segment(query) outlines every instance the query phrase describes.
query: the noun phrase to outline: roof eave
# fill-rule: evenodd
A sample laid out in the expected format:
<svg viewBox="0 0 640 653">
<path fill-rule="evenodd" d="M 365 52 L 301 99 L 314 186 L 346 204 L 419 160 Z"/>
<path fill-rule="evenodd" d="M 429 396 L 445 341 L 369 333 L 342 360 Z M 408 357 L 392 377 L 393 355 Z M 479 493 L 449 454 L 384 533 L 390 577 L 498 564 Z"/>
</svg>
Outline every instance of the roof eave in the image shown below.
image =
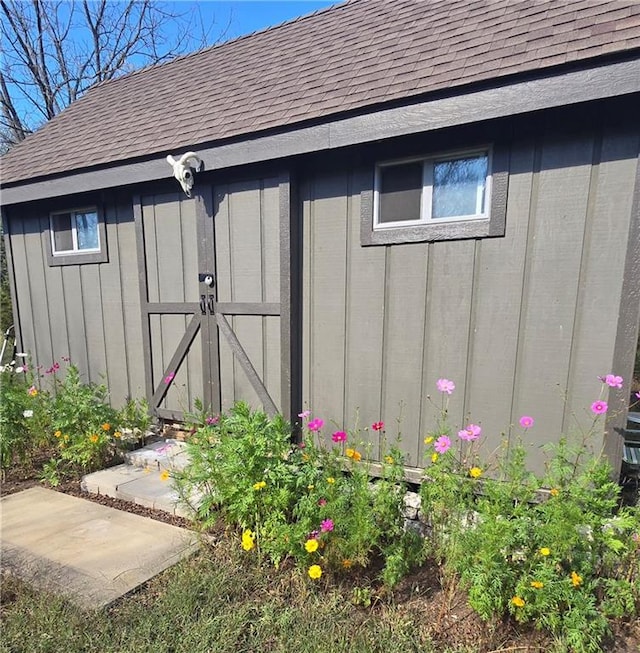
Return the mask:
<svg viewBox="0 0 640 653">
<path fill-rule="evenodd" d="M 294 126 L 288 131 L 267 135 L 253 135 L 241 140 L 195 148 L 205 164 L 205 170 L 220 169 L 314 152 L 328 150 L 416 133 L 424 132 L 551 108 L 640 92 L 640 57 L 578 70 L 573 70 L 526 81 L 519 81 L 410 104 L 327 121 L 313 126 Z M 140 183 L 171 177 L 171 171 L 163 156 L 157 154 L 142 161 L 121 163 L 97 169 L 77 171 L 66 175 L 43 179 L 22 181 L 2 187 L 1 203 L 5 206 L 24 202 Z"/>
</svg>

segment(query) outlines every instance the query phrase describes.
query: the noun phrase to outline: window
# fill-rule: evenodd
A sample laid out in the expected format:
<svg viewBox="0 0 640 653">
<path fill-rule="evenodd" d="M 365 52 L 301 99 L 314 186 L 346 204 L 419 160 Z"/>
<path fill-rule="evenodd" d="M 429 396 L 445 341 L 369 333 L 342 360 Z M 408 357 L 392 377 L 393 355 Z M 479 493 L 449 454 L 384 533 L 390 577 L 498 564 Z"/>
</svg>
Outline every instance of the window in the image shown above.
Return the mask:
<svg viewBox="0 0 640 653">
<path fill-rule="evenodd" d="M 504 150 L 486 146 L 477 148 L 378 163 L 375 167 L 373 188 L 364 192 L 362 199 L 362 245 L 368 245 L 504 235 L 504 217 L 506 209 L 506 183 L 507 179 Z"/>
<path fill-rule="evenodd" d="M 482 219 L 487 217 L 486 209 L 489 199 L 491 180 L 489 172 L 490 164 L 490 152 L 485 150 L 479 152 L 446 156 L 399 163 L 385 163 L 377 166 L 374 203 L 374 228 L 379 229 L 436 222 Z"/>
<path fill-rule="evenodd" d="M 50 231 L 51 253 L 49 260 L 49 265 L 57 265 L 104 262 L 107 260 L 104 244 L 105 238 L 104 226 L 97 209 L 93 207 L 66 211 L 57 211 L 50 214 Z"/>
</svg>

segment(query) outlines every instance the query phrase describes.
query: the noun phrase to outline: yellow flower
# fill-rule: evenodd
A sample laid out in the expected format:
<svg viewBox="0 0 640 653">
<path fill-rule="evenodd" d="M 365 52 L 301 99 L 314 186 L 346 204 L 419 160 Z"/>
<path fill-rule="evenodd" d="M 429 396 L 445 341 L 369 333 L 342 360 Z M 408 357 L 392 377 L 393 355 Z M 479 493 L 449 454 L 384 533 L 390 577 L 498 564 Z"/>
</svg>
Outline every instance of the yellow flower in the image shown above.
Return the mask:
<svg viewBox="0 0 640 653">
<path fill-rule="evenodd" d="M 167 470 L 163 470 L 160 475 L 160 480 L 165 481 L 166 481 L 169 479 L 170 475 L 169 471 Z"/>
<path fill-rule="evenodd" d="M 315 539 L 310 539 L 306 541 L 304 546 L 307 552 L 312 553 L 316 551 L 317 551 L 319 544 L 317 540 Z"/>
<path fill-rule="evenodd" d="M 320 566 L 318 565 L 311 565 L 308 570 L 308 574 L 310 578 L 315 580 L 320 578 L 322 574 L 322 570 Z"/>
<path fill-rule="evenodd" d="M 263 479 L 263 481 L 260 481 L 253 484 L 253 489 L 257 491 L 263 489 L 265 486 L 266 488 L 266 483 Z"/>
<path fill-rule="evenodd" d="M 333 484 L 335 483 L 335 479 L 333 477 L 329 477 L 326 479 L 328 484 Z"/>
<path fill-rule="evenodd" d="M 551 496 L 555 496 L 554 497 L 559 495 L 559 491 L 557 488 L 553 488 L 549 490 L 551 491 L 550 492 Z"/>
<path fill-rule="evenodd" d="M 577 587 L 582 584 L 583 580 L 581 576 L 574 571 L 572 571 L 571 574 L 571 580 L 574 587 Z"/>
<path fill-rule="evenodd" d="M 309 460 L 309 455 L 305 453 L 302 454 L 302 459 L 304 462 L 308 462 Z"/>
<path fill-rule="evenodd" d="M 114 431 L 113 437 L 116 439 L 120 439 L 122 435 L 121 432 L 117 431 L 115 433 Z"/>
<path fill-rule="evenodd" d="M 519 608 L 524 606 L 525 602 L 522 598 L 518 596 L 514 596 L 511 601 L 513 605 L 514 605 Z"/>
<path fill-rule="evenodd" d="M 431 444 L 433 442 L 434 438 L 433 436 L 429 436 L 424 439 L 424 444 L 427 445 Z"/>
<path fill-rule="evenodd" d="M 28 394 L 33 397 L 37 396 L 38 394 L 38 390 L 34 387 L 33 386 L 28 390 Z"/>
<path fill-rule="evenodd" d="M 433 463 L 437 462 L 439 455 L 439 454 L 435 452 L 431 454 L 431 459 L 432 463 Z"/>
<path fill-rule="evenodd" d="M 108 423 L 104 423 L 101 428 L 105 431 L 109 431 L 111 429 L 111 425 Z"/>
<path fill-rule="evenodd" d="M 89 438 L 89 440 L 93 443 L 97 443 L 99 439 L 99 436 L 95 434 L 92 434 Z"/>
<path fill-rule="evenodd" d="M 354 449 L 350 448 L 347 448 L 345 452 L 345 455 L 349 458 L 353 458 L 355 453 L 356 453 Z"/>
<path fill-rule="evenodd" d="M 388 455 L 384 459 L 386 463 L 390 465 L 394 463 L 394 460 L 392 456 Z"/>
<path fill-rule="evenodd" d="M 344 559 L 343 561 L 342 559 L 342 567 L 346 569 L 347 569 L 351 568 L 353 563 L 352 560 L 348 559 Z"/>
<path fill-rule="evenodd" d="M 478 467 L 472 467 L 469 471 L 469 475 L 473 478 L 479 478 L 482 474 L 482 469 Z"/>
<path fill-rule="evenodd" d="M 251 530 L 247 529 L 242 534 L 242 547 L 245 551 L 249 551 L 255 547 L 255 534 Z"/>
<path fill-rule="evenodd" d="M 544 583 L 540 581 L 532 581 L 530 586 L 536 589 L 541 589 L 544 587 Z"/>
<path fill-rule="evenodd" d="M 70 438 L 68 434 L 65 434 L 63 437 L 64 442 L 68 442 Z"/>
<path fill-rule="evenodd" d="M 312 491 L 313 490 L 315 486 L 313 484 L 309 484 L 307 489 L 310 491 Z"/>
<path fill-rule="evenodd" d="M 353 458 L 354 461 L 358 462 L 361 460 L 362 456 L 358 451 L 354 451 Z"/>
<path fill-rule="evenodd" d="M 550 554 L 550 549 L 546 547 L 543 547 L 539 549 L 539 553 L 543 556 L 549 556 Z"/>
<path fill-rule="evenodd" d="M 54 434 L 54 435 L 56 438 L 60 438 L 62 435 L 61 431 L 57 430 Z"/>
</svg>

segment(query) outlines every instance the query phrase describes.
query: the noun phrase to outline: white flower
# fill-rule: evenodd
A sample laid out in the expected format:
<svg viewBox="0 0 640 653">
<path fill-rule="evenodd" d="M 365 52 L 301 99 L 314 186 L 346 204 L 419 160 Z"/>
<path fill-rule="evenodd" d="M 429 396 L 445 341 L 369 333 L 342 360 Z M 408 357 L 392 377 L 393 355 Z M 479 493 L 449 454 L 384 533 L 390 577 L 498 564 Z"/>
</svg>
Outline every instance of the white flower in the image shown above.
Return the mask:
<svg viewBox="0 0 640 653">
<path fill-rule="evenodd" d="M 22 373 L 24 371 L 24 367 L 23 366 L 19 366 L 15 369 L 15 373 Z"/>
<path fill-rule="evenodd" d="M 23 352 L 19 352 L 21 353 L 16 353 L 16 357 L 27 358 L 28 356 L 28 354 Z"/>
<path fill-rule="evenodd" d="M 33 410 L 24 410 L 23 413 L 23 417 L 28 418 L 33 417 Z"/>
</svg>

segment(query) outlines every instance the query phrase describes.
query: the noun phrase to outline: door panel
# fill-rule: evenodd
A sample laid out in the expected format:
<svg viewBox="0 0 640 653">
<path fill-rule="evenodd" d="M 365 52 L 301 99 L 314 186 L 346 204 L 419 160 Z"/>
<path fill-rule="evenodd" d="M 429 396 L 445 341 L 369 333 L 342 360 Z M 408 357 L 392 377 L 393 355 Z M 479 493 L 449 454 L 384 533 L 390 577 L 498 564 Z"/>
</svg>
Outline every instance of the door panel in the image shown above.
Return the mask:
<svg viewBox="0 0 640 653">
<path fill-rule="evenodd" d="M 281 318 L 283 296 L 287 320 L 289 315 L 289 277 L 282 284 L 281 269 L 288 270 L 289 242 L 281 252 L 281 225 L 286 224 L 286 238 L 289 233 L 289 184 L 287 175 L 214 185 L 200 184 L 192 200 L 176 193 L 145 196 L 134 201 L 145 355 L 145 378 L 151 407 L 157 416 L 179 419 L 194 408 L 194 399 L 199 398 L 214 411 L 229 408 L 235 401 L 243 400 L 270 413 L 288 410 L 290 399 L 290 350 L 288 345 L 290 332 Z"/>
</svg>

